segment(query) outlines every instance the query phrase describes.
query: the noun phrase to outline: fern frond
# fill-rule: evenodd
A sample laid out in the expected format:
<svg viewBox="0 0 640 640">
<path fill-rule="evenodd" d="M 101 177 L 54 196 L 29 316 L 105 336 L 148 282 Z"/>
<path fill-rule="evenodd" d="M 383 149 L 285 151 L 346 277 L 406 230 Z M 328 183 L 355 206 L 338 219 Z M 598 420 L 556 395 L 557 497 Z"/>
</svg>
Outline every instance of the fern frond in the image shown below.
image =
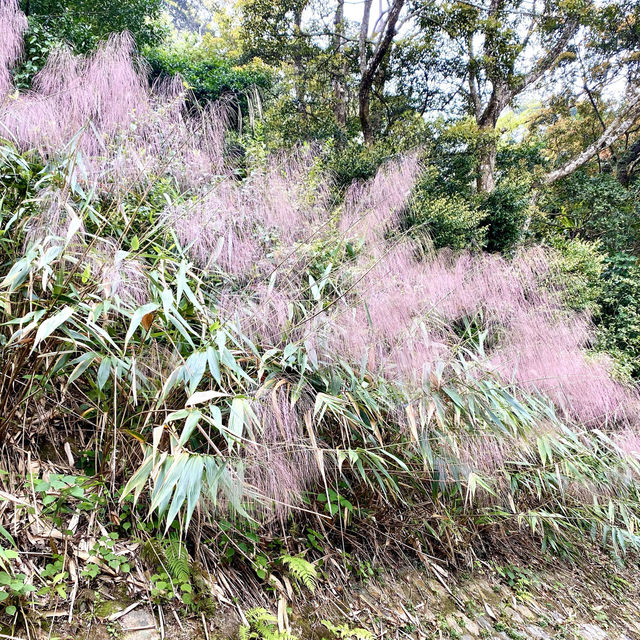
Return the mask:
<svg viewBox="0 0 640 640">
<path fill-rule="evenodd" d="M 262 626 L 277 623 L 277 617 L 265 609 L 260 607 L 256 607 L 246 612 L 246 616 L 247 620 L 251 626 Z"/>
<path fill-rule="evenodd" d="M 341 640 L 374 640 L 374 635 L 369 631 L 365 629 L 357 627 L 351 628 L 347 624 L 335 625 L 329 621 L 323 620 L 320 622 L 334 635 Z"/>
<path fill-rule="evenodd" d="M 356 640 L 374 640 L 374 635 L 370 631 L 360 628 L 353 628 L 348 631 L 351 637 Z"/>
<path fill-rule="evenodd" d="M 168 572 L 172 579 L 179 583 L 186 583 L 190 581 L 191 575 L 191 564 L 188 552 L 184 544 L 179 539 L 169 539 L 164 546 L 164 550 Z"/>
<path fill-rule="evenodd" d="M 142 554 L 144 559 L 154 565 L 160 567 L 177 583 L 182 584 L 190 582 L 192 574 L 191 561 L 186 547 L 178 538 L 171 538 L 164 540 L 160 540 L 156 538 L 152 538 L 143 545 Z"/>
<path fill-rule="evenodd" d="M 294 636 L 287 632 L 280 632 L 277 628 L 277 618 L 264 608 L 255 608 L 246 612 L 246 617 L 251 627 L 243 626 L 239 628 L 239 640 L 299 640 Z"/>
<path fill-rule="evenodd" d="M 312 592 L 315 590 L 319 576 L 315 565 L 300 556 L 292 556 L 284 554 L 281 558 L 281 562 L 288 567 L 290 573 L 297 583 L 303 585 Z"/>
</svg>

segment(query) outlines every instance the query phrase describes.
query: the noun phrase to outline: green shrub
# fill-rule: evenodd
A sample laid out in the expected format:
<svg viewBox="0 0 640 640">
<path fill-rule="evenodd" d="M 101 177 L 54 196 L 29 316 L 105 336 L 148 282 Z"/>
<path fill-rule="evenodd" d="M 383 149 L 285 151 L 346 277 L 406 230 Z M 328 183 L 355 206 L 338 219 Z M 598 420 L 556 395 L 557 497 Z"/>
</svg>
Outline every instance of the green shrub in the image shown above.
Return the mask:
<svg viewBox="0 0 640 640">
<path fill-rule="evenodd" d="M 551 264 L 550 285 L 562 295 L 564 304 L 573 310 L 590 312 L 597 324 L 596 350 L 605 352 L 613 358 L 616 373 L 624 378 L 637 377 L 640 373 L 638 362 L 640 355 L 640 268 L 635 257 L 625 254 L 618 254 L 608 257 L 603 253 L 600 243 L 580 240 L 555 240 L 553 244 L 555 251 Z"/>
<path fill-rule="evenodd" d="M 92 0 L 22 0 L 20 4 L 29 17 L 30 28 L 36 23 L 59 41 L 67 42 L 76 52 L 84 53 L 93 49 L 101 41 L 113 33 L 128 31 L 134 39 L 138 47 L 156 44 L 167 34 L 160 21 L 163 4 L 161 0 L 123 0 L 117 3 L 107 2 L 96 3 Z"/>
<path fill-rule="evenodd" d="M 355 180 L 365 180 L 374 176 L 379 166 L 393 154 L 391 147 L 385 142 L 379 142 L 369 147 L 357 142 L 350 142 L 345 145 L 330 145 L 326 162 L 328 168 L 334 177 L 337 189 L 345 189 Z"/>
<path fill-rule="evenodd" d="M 559 239 L 553 245 L 556 250 L 552 264 L 552 278 L 556 281 L 551 284 L 560 288 L 565 303 L 569 308 L 579 311 L 586 310 L 596 316 L 600 313 L 600 299 L 603 293 L 603 286 L 602 275 L 605 268 L 605 255 L 602 253 L 600 243 L 580 240 L 565 240 Z"/>
<path fill-rule="evenodd" d="M 14 80 L 17 87 L 28 88 L 34 75 L 44 67 L 50 51 L 63 43 L 68 46 L 76 53 L 86 53 L 93 50 L 112 33 L 129 32 L 139 48 L 157 44 L 162 41 L 167 31 L 160 21 L 163 4 L 160 0 L 124 0 L 120 2 L 106 2 L 98 3 L 87 0 L 23 0 L 19 3 L 29 18 L 29 27 L 24 39 L 25 53 L 21 62 L 14 71 Z"/>
<path fill-rule="evenodd" d="M 410 208 L 409 219 L 409 225 L 417 227 L 416 236 L 421 239 L 428 235 L 435 248 L 450 247 L 454 249 L 477 248 L 483 247 L 486 241 L 486 227 L 482 225 L 486 214 L 475 206 L 473 202 L 466 198 L 458 195 L 434 197 L 428 192 L 419 189 L 414 197 Z"/>
<path fill-rule="evenodd" d="M 600 301 L 601 312 L 599 342 L 602 348 L 614 354 L 635 378 L 640 375 L 640 267 L 636 258 L 625 254 L 617 254 L 606 260 L 606 269 L 603 274 L 603 286 Z"/>
<path fill-rule="evenodd" d="M 147 51 L 146 57 L 151 64 L 153 75 L 158 76 L 164 75 L 173 76 L 179 74 L 189 88 L 200 102 L 214 101 L 226 94 L 232 94 L 238 97 L 242 107 L 246 107 L 246 93 L 254 87 L 269 88 L 272 83 L 272 71 L 258 60 L 241 66 L 234 65 L 233 61 L 213 52 L 204 52 L 192 49 L 176 47 L 177 48 L 158 48 Z"/>
<path fill-rule="evenodd" d="M 638 195 L 633 189 L 627 190 L 612 175 L 604 174 L 589 175 L 582 169 L 556 185 L 540 199 L 540 206 L 546 216 L 543 222 L 543 233 L 561 234 L 567 237 L 580 237 L 587 240 L 599 240 L 606 251 L 611 252 L 631 251 L 637 253 L 640 248 L 640 222 L 638 216 Z"/>
<path fill-rule="evenodd" d="M 487 226 L 487 240 L 486 247 L 488 251 L 508 253 L 512 251 L 522 239 L 530 200 L 530 195 L 528 182 L 516 176 L 499 181 L 494 191 L 486 196 L 481 196 L 481 207 L 486 212 L 485 222 Z"/>
</svg>

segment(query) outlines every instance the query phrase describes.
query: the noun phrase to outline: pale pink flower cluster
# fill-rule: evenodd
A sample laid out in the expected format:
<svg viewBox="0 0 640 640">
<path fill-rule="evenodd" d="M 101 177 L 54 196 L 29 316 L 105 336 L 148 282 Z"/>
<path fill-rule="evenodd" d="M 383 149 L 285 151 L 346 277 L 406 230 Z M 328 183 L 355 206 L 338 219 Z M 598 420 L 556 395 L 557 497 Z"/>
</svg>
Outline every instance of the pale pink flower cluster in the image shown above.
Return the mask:
<svg viewBox="0 0 640 640">
<path fill-rule="evenodd" d="M 411 154 L 399 159 L 390 161 L 383 165 L 372 180 L 352 183 L 345 195 L 340 222 L 340 231 L 347 235 L 358 235 L 368 240 L 379 239 L 388 230 L 396 225 L 406 204 L 420 169 L 417 154 Z"/>
<path fill-rule="evenodd" d="M 94 276 L 100 284 L 102 296 L 106 298 L 117 298 L 125 307 L 136 308 L 147 303 L 150 299 L 149 288 L 149 282 L 142 262 L 119 248 L 118 242 L 114 239 L 104 238 L 98 240 L 88 253 L 88 261 Z"/>
<path fill-rule="evenodd" d="M 241 290 L 223 289 L 218 299 L 217 310 L 220 316 L 233 323 L 244 335 L 248 336 L 254 341 L 265 346 L 281 346 L 292 319 L 292 300 L 296 298 L 289 292 L 259 282 L 252 286 Z"/>
<path fill-rule="evenodd" d="M 18 0 L 0 0 L 0 102 L 13 88 L 10 70 L 19 59 L 23 50 L 23 35 L 28 26 L 26 17 L 19 9 Z"/>
<path fill-rule="evenodd" d="M 47 239 L 57 245 L 72 242 L 74 247 L 82 243 L 84 236 L 84 228 L 81 220 L 74 208 L 72 200 L 69 196 L 68 190 L 48 186 L 40 189 L 34 200 L 38 211 L 28 218 L 25 229 L 25 249 L 37 242 L 43 242 Z M 69 234 L 73 234 L 73 238 L 68 238 Z"/>
<path fill-rule="evenodd" d="M 299 504 L 300 497 L 319 480 L 320 471 L 308 437 L 305 433 L 301 402 L 293 405 L 290 399 L 290 390 L 282 387 L 264 397 L 256 400 L 252 405 L 261 427 L 261 432 L 256 442 L 248 445 L 244 451 L 245 481 L 259 496 L 267 497 L 273 504 L 264 505 L 267 511 L 273 511 L 278 515 L 284 515 L 293 507 Z"/>
<path fill-rule="evenodd" d="M 331 183 L 329 177 L 318 168 L 317 158 L 312 149 L 299 149 L 289 153 L 276 155 L 269 159 L 265 167 L 253 172 L 248 178 L 244 187 L 246 203 L 252 214 L 268 230 L 272 230 L 277 234 L 279 241 L 289 248 L 292 243 L 310 238 L 315 227 L 320 223 L 325 223 L 332 207 Z"/>
<path fill-rule="evenodd" d="M 25 20 L 14 0 L 0 0 L 0 135 L 14 139 L 20 149 L 35 149 L 47 160 L 74 148 L 78 151 L 77 176 L 112 194 L 148 186 L 159 177 L 170 176 L 184 195 L 179 203 L 167 207 L 162 222 L 191 260 L 213 283 L 218 314 L 262 347 L 283 347 L 290 342 L 301 341 L 321 366 L 340 359 L 416 393 L 433 378 L 434 371 L 453 361 L 465 348 L 474 349 L 464 336 L 465 323 L 472 323 L 482 335 L 484 353 L 481 364 L 507 381 L 548 396 L 566 419 L 594 428 L 610 422 L 624 430 L 619 443 L 622 450 L 635 455 L 637 447 L 635 428 L 639 406 L 637 389 L 613 380 L 607 360 L 587 355 L 594 339 L 591 319 L 563 308 L 559 292 L 553 290 L 550 254 L 539 248 L 523 250 L 511 259 L 489 254 L 439 252 L 424 256 L 401 229 L 402 218 L 421 168 L 416 153 L 385 163 L 371 180 L 352 184 L 339 208 L 333 200 L 330 177 L 322 171 L 313 151 L 301 148 L 291 153 L 272 156 L 241 181 L 225 169 L 226 105 L 212 105 L 193 115 L 186 110 L 185 91 L 179 78 L 150 87 L 129 35 L 114 36 L 89 57 L 76 57 L 63 48 L 53 53 L 29 92 L 10 96 L 10 68 L 20 56 Z M 289 504 L 318 472 L 306 446 L 302 415 L 282 390 L 273 401 L 257 401 L 256 412 L 263 424 L 263 442 L 247 453 L 247 480 L 280 505 Z M 116 296 L 131 307 L 148 300 L 145 269 L 138 260 L 120 251 L 115 239 L 82 244 L 106 296 Z M 66 237 L 73 211 L 67 193 L 49 190 L 40 194 L 41 210 L 27 225 L 27 242 L 35 242 L 45 234 Z M 459 441 L 453 453 L 459 467 L 496 469 L 513 451 L 510 444 L 479 435 Z M 340 246 L 356 247 L 351 258 L 337 258 L 329 277 L 338 284 L 329 297 L 319 293 L 320 284 L 309 277 L 317 241 Z M 454 473 L 443 459 L 443 475 Z"/>
<path fill-rule="evenodd" d="M 223 180 L 217 184 L 205 195 L 181 205 L 169 207 L 165 212 L 166 225 L 172 228 L 181 244 L 198 267 L 205 270 L 217 270 L 236 276 L 245 274 L 253 268 L 261 257 L 255 222 L 244 202 L 242 189 L 231 180 Z"/>
<path fill-rule="evenodd" d="M 147 104 L 146 79 L 137 68 L 133 56 L 133 41 L 128 34 L 113 36 L 99 47 L 93 55 L 85 57 L 76 56 L 63 46 L 52 51 L 45 66 L 34 78 L 32 90 L 5 100 L 0 111 L 0 119 L 6 132 L 24 149 L 34 148 L 46 156 L 53 156 L 72 143 L 88 157 L 103 153 L 110 137 L 127 128 L 134 122 L 136 111 Z"/>
<path fill-rule="evenodd" d="M 201 268 L 211 270 L 217 269 L 235 276 L 262 277 L 272 269 L 273 260 L 282 261 L 290 268 L 299 261 L 294 250 L 296 243 L 304 244 L 317 236 L 329 219 L 331 198 L 328 179 L 317 167 L 317 160 L 309 153 L 299 152 L 289 156 L 281 155 L 274 157 L 264 167 L 252 172 L 242 183 L 227 177 L 216 181 L 205 194 L 178 206 L 169 207 L 165 213 L 166 224 L 174 230 L 181 244 L 195 263 Z"/>
<path fill-rule="evenodd" d="M 631 421 L 640 406 L 636 390 L 613 379 L 607 359 L 590 357 L 587 352 L 593 341 L 593 326 L 588 317 L 564 309 L 556 292 L 549 290 L 549 258 L 539 249 L 524 250 L 510 261 L 498 255 L 441 252 L 432 258 L 418 259 L 410 243 L 396 247 L 380 258 L 357 285 L 355 299 L 344 302 L 330 323 L 328 346 L 335 352 L 348 353 L 354 362 L 367 358 L 368 365 L 382 374 L 410 385 L 421 384 L 438 361 L 447 361 L 459 347 L 465 321 L 474 321 L 485 334 L 486 363 L 507 380 L 527 389 L 540 391 L 552 399 L 565 417 L 593 426 L 603 425 L 607 420 Z"/>
<path fill-rule="evenodd" d="M 113 238 L 96 238 L 87 237 L 82 221 L 67 190 L 49 186 L 40 190 L 34 200 L 39 211 L 28 217 L 25 228 L 25 250 L 37 243 L 44 243 L 48 246 L 65 246 L 65 254 L 80 274 L 87 266 L 93 278 L 98 282 L 101 297 L 110 298 L 116 297 L 127 307 L 137 307 L 149 301 L 149 286 L 143 263 L 120 249 L 118 241 Z"/>
<path fill-rule="evenodd" d="M 224 180 L 186 212 L 170 214 L 170 223 L 196 263 L 206 269 L 216 268 L 241 280 L 241 289 L 228 287 L 219 295 L 219 313 L 238 324 L 248 336 L 272 345 L 302 339 L 327 362 L 338 356 L 413 389 L 426 383 L 437 364 L 450 361 L 461 347 L 461 335 L 465 322 L 475 322 L 484 333 L 485 364 L 508 381 L 549 396 L 565 417 L 594 427 L 609 420 L 630 421 L 639 403 L 635 389 L 613 380 L 606 360 L 589 357 L 593 328 L 588 317 L 563 309 L 558 292 L 551 288 L 550 256 L 540 248 L 525 249 L 512 259 L 490 254 L 454 253 L 444 251 L 428 256 L 420 255 L 416 246 L 397 232 L 399 218 L 421 168 L 414 155 L 385 164 L 371 181 L 357 185 L 346 197 L 339 226 L 344 237 L 364 242 L 357 260 L 348 266 L 347 292 L 306 322 L 292 323 L 292 309 L 301 297 L 310 297 L 305 275 L 308 265 L 286 261 L 280 268 L 272 269 L 276 247 L 287 248 L 300 260 L 301 240 L 325 231 L 331 218 L 331 207 L 320 197 L 319 206 L 306 209 L 297 182 L 308 175 L 277 158 L 273 167 L 241 184 Z M 267 286 L 268 275 L 275 275 L 276 286 Z M 263 174 L 272 177 L 263 183 Z"/>
<path fill-rule="evenodd" d="M 619 434 L 616 443 L 618 447 L 624 455 L 631 456 L 640 459 L 640 434 L 633 430 L 625 430 Z"/>
<path fill-rule="evenodd" d="M 35 77 L 30 91 L 9 96 L 10 80 L 9 69 L 20 54 L 26 20 L 14 0 L 0 0 L 0 135 L 12 141 L 22 150 L 37 150 L 44 158 L 54 158 L 61 154 L 77 154 L 76 178 L 119 195 L 146 183 L 152 176 L 171 175 L 182 188 L 197 189 L 210 182 L 212 174 L 224 172 L 225 104 L 213 105 L 194 113 L 185 106 L 186 92 L 180 78 L 161 82 L 149 88 L 146 66 L 136 54 L 133 40 L 128 33 L 114 34 L 91 55 L 76 56 L 63 46 L 52 51 L 45 66 Z"/>
</svg>

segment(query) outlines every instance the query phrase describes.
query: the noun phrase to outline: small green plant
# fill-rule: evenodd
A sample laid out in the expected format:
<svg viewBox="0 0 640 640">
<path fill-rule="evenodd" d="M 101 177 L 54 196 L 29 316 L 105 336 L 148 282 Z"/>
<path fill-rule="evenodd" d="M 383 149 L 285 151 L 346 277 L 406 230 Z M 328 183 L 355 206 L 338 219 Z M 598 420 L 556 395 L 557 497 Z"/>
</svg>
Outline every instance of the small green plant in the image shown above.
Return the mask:
<svg viewBox="0 0 640 640">
<path fill-rule="evenodd" d="M 131 569 L 130 563 L 126 556 L 115 553 L 115 543 L 118 538 L 118 533 L 112 532 L 107 536 L 103 535 L 94 547 L 90 551 L 90 558 L 81 575 L 92 579 L 98 576 L 100 572 L 99 562 L 106 564 L 116 572 L 125 573 L 129 573 Z"/>
<path fill-rule="evenodd" d="M 297 640 L 297 638 L 288 632 L 280 632 L 277 627 L 277 618 L 272 614 L 263 608 L 255 608 L 246 612 L 246 616 L 249 626 L 241 626 L 239 630 L 239 640 Z"/>
<path fill-rule="evenodd" d="M 618 597 L 621 597 L 630 592 L 631 584 L 627 580 L 620 576 L 613 574 L 607 574 L 606 578 L 608 586 L 611 592 Z"/>
<path fill-rule="evenodd" d="M 47 563 L 44 570 L 41 572 L 41 576 L 45 582 L 44 586 L 38 590 L 38 595 L 49 595 L 58 596 L 63 599 L 67 598 L 66 581 L 69 577 L 69 572 L 65 570 L 65 560 L 64 556 L 58 555 L 54 555 L 51 562 Z"/>
<path fill-rule="evenodd" d="M 170 601 L 175 598 L 189 605 L 193 604 L 193 589 L 190 582 L 178 582 L 172 579 L 170 575 L 165 572 L 162 572 L 151 576 L 151 595 L 155 602 Z"/>
<path fill-rule="evenodd" d="M 192 573 L 191 560 L 187 549 L 180 539 L 171 537 L 165 540 L 151 539 L 144 545 L 142 553 L 144 558 L 159 570 L 151 576 L 152 585 L 151 596 L 158 601 L 169 601 L 175 598 L 190 606 L 194 605 L 194 598 L 193 587 L 191 583 Z"/>
<path fill-rule="evenodd" d="M 323 547 L 321 543 L 324 541 L 325 537 L 323 534 L 309 527 L 306 531 L 307 539 L 311 547 L 319 552 L 323 552 Z"/>
<path fill-rule="evenodd" d="M 257 576 L 261 579 L 265 579 L 269 571 L 269 560 L 267 556 L 263 554 L 258 554 L 252 559 L 253 566 Z"/>
<path fill-rule="evenodd" d="M 346 526 L 354 510 L 353 504 L 343 496 L 332 489 L 329 489 L 327 493 L 319 493 L 317 496 L 317 500 L 322 503 L 324 503 L 324 510 L 331 516 L 336 516 L 342 509 Z"/>
<path fill-rule="evenodd" d="M 369 560 L 361 560 L 356 556 L 345 551 L 340 553 L 345 562 L 345 565 L 347 569 L 361 580 L 366 581 L 374 577 L 376 573 L 376 570 Z"/>
<path fill-rule="evenodd" d="M 112 622 L 106 622 L 106 630 L 108 635 L 110 639 L 115 640 L 119 640 L 121 637 L 121 630 L 120 626 L 116 623 Z"/>
<path fill-rule="evenodd" d="M 22 573 L 14 573 L 0 569 L 0 603 L 5 604 L 5 613 L 9 615 L 14 615 L 17 609 L 17 604 L 36 588 L 26 582 L 27 576 Z M 0 548 L 0 559 L 7 560 L 17 558 L 17 552 Z"/>
<path fill-rule="evenodd" d="M 503 566 L 495 566 L 495 570 L 500 576 L 511 588 L 515 590 L 517 595 L 522 598 L 529 596 L 529 587 L 535 582 L 535 578 L 530 570 L 510 564 Z"/>
<path fill-rule="evenodd" d="M 374 636 L 371 632 L 362 628 L 350 627 L 346 624 L 336 625 L 326 620 L 321 620 L 322 624 L 334 635 L 341 640 L 373 640 Z"/>
<path fill-rule="evenodd" d="M 17 559 L 18 555 L 15 542 L 13 538 L 4 528 L 0 526 L 0 534 L 6 538 L 14 548 L 10 550 L 0 546 L 0 601 L 5 607 L 5 613 L 8 615 L 14 615 L 17 610 L 17 605 L 31 592 L 35 590 L 33 585 L 26 583 L 27 577 L 24 573 L 18 573 L 14 572 L 11 566 L 11 562 Z"/>
<path fill-rule="evenodd" d="M 315 590 L 319 576 L 315 565 L 300 556 L 283 555 L 280 560 L 288 569 L 290 574 L 295 580 L 298 585 L 303 585 L 312 592 Z"/>
<path fill-rule="evenodd" d="M 503 622 L 499 621 L 495 623 L 494 628 L 497 631 L 503 633 L 512 640 L 524 640 L 523 636 L 515 630 L 510 627 Z"/>
<path fill-rule="evenodd" d="M 50 517 L 56 527 L 62 527 L 65 521 L 64 515 L 70 515 L 78 511 L 93 512 L 105 501 L 96 491 L 91 491 L 91 480 L 84 476 L 77 476 L 58 474 L 51 474 L 47 480 L 39 478 L 33 478 L 33 491 L 40 496 L 43 504 L 42 515 Z"/>
<path fill-rule="evenodd" d="M 451 626 L 447 620 L 444 615 L 439 615 L 437 619 L 437 623 L 439 632 L 448 634 L 446 635 L 453 640 L 459 640 L 460 634 Z"/>
</svg>

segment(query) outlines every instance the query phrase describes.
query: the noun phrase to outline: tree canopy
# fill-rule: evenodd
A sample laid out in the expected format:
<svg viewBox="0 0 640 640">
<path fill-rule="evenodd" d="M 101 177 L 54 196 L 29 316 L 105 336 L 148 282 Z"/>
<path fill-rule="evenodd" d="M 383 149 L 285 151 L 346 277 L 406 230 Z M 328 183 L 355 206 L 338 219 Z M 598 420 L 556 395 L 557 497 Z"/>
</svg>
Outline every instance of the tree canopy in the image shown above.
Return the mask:
<svg viewBox="0 0 640 640">
<path fill-rule="evenodd" d="M 157 21 L 161 14 L 163 6 L 162 0 L 124 0 L 120 2 L 96 2 L 92 0 L 21 0 L 21 7 L 29 19 L 31 24 L 37 23 L 46 33 L 60 40 L 68 43 L 78 52 L 87 52 L 94 48 L 96 44 L 111 34 L 126 31 L 131 33 L 139 47 L 160 42 L 163 32 Z"/>
</svg>

